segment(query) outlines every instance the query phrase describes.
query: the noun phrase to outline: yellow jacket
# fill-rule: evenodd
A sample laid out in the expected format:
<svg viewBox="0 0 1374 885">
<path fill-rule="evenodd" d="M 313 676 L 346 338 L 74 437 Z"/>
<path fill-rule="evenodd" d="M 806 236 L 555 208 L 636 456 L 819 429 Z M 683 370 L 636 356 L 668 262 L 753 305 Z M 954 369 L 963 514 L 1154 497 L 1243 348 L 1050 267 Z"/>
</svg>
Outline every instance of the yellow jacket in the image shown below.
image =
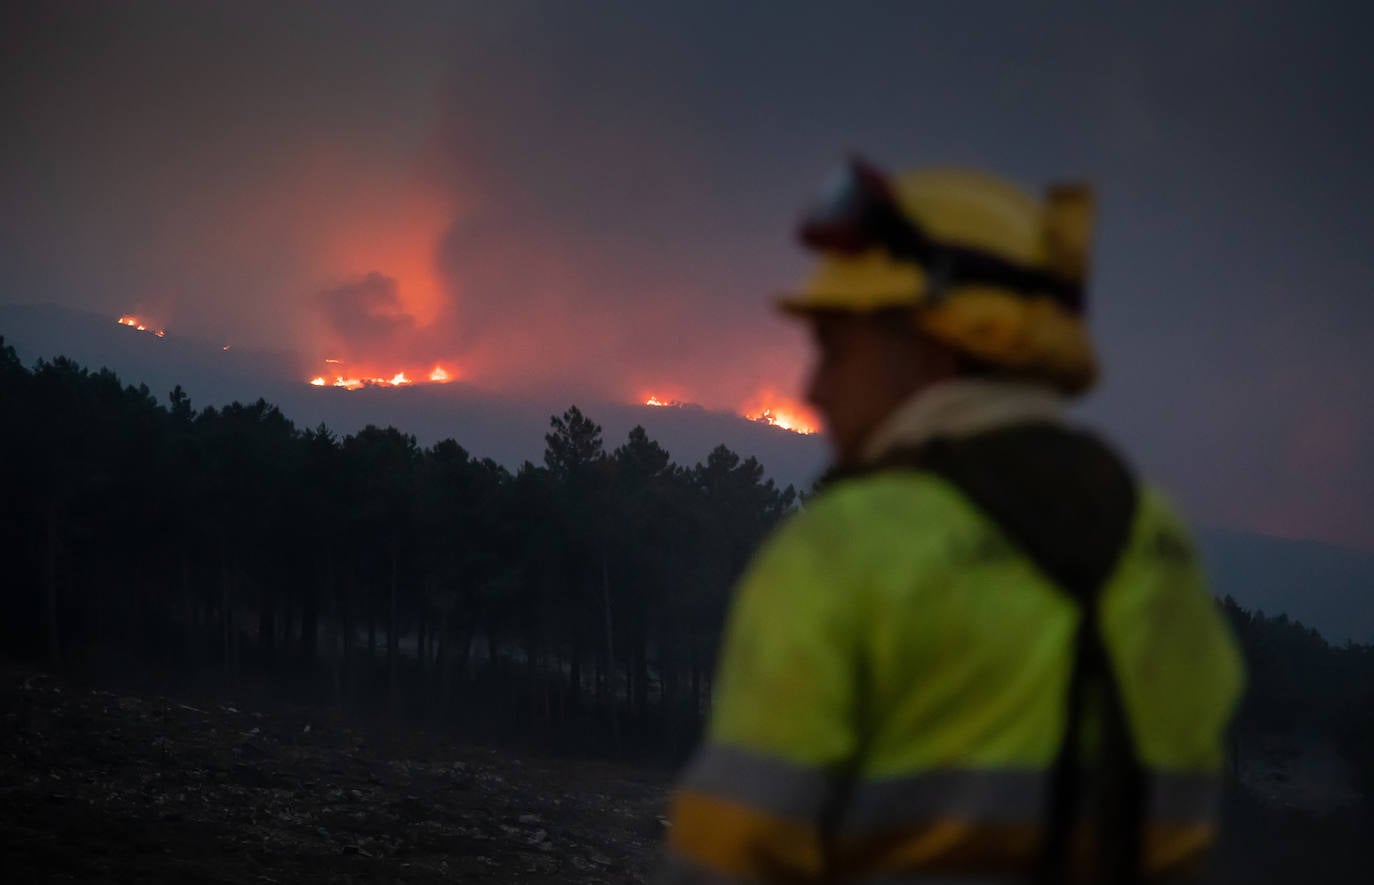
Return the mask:
<svg viewBox="0 0 1374 885">
<path fill-rule="evenodd" d="M 896 444 L 864 472 L 835 482 L 769 539 L 742 579 L 727 626 L 707 740 L 678 787 L 671 812 L 670 880 L 689 882 L 923 881 L 944 876 L 1027 878 L 1044 862 L 1053 795 L 1072 805 L 1066 868 L 1092 863 L 1095 785 L 1111 777 L 1066 774 L 1103 757 L 1103 747 L 1128 746 L 1139 781 L 1138 867 L 1145 878 L 1194 868 L 1213 839 L 1226 729 L 1241 691 L 1243 671 L 1237 648 L 1203 581 L 1188 533 L 1158 490 L 1136 483 L 1101 443 L 1031 414 L 998 426 L 970 425 L 963 436 L 933 434 L 905 452 Z M 1114 721 L 1125 738 L 1108 740 Z M 1093 648 L 1105 665 L 1092 670 Z"/>
</svg>

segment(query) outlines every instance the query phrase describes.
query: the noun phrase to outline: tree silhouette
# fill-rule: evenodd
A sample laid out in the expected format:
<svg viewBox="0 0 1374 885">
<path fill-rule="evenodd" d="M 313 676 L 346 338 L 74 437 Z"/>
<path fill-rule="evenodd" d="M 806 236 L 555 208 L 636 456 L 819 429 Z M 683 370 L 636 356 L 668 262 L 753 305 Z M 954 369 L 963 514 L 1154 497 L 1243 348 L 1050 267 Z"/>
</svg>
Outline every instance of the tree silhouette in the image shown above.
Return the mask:
<svg viewBox="0 0 1374 885">
<path fill-rule="evenodd" d="M 732 586 L 760 541 L 800 503 L 794 488 L 777 488 L 758 461 L 717 446 L 700 465 L 681 466 L 639 426 L 608 454 L 601 427 L 575 407 L 551 418 L 542 465 L 526 463 L 513 473 L 447 439 L 425 448 L 399 429 L 370 426 L 342 438 L 325 426 L 301 430 L 265 400 L 197 410 L 179 386 L 160 404 L 148 391 L 58 357 L 26 368 L 0 338 L 0 549 L 5 563 L 0 634 L 8 654 L 58 668 L 111 670 L 137 662 L 176 678 L 265 683 L 294 698 L 332 702 L 358 712 L 424 717 L 475 734 L 542 741 L 560 747 L 685 753 L 692 745 L 707 705 L 718 637 Z M 1223 603 L 1250 661 L 1250 687 L 1236 730 L 1241 757 L 1273 735 L 1316 724 L 1356 765 L 1366 792 L 1374 793 L 1374 648 L 1356 645 L 1335 648 L 1302 624 L 1243 610 L 1230 599 Z"/>
</svg>

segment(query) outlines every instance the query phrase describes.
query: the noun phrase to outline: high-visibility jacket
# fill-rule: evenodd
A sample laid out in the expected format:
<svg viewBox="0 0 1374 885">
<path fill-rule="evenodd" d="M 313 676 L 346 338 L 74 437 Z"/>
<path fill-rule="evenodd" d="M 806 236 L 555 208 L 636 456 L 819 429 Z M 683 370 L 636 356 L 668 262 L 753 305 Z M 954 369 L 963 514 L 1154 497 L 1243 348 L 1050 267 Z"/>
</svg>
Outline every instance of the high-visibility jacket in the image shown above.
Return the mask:
<svg viewBox="0 0 1374 885">
<path fill-rule="evenodd" d="M 1105 448 L 1084 434 L 1030 425 L 982 435 L 965 443 L 937 445 L 830 485 L 768 540 L 742 578 L 728 619 L 706 741 L 674 794 L 668 847 L 670 882 L 842 882 L 1027 881 L 1043 860 L 1056 778 L 1090 763 L 1103 743 L 1105 695 L 1101 685 L 1075 688 L 1076 658 L 1093 642 L 1101 649 L 1135 759 L 1142 770 L 1138 854 L 1142 879 L 1194 869 L 1214 837 L 1226 731 L 1242 688 L 1243 668 L 1234 640 L 1206 587 L 1187 531 L 1159 491 L 1124 475 Z M 1076 871 L 1092 860 L 1092 772 L 1081 776 L 1069 851 Z M 1065 587 L 1087 581 L 1090 604 Z M 1075 694 L 1091 699 L 1075 709 Z"/>
</svg>

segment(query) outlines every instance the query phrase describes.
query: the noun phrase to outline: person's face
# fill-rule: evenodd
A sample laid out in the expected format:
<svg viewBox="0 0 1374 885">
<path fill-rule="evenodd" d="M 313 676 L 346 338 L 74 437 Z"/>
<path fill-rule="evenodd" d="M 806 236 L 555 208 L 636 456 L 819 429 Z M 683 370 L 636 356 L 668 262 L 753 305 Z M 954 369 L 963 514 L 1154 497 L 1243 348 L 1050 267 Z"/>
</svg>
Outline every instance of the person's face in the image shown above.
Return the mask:
<svg viewBox="0 0 1374 885">
<path fill-rule="evenodd" d="M 844 465 L 856 462 L 866 440 L 893 411 L 922 388 L 955 374 L 955 362 L 951 351 L 897 322 L 862 314 L 819 313 L 809 318 L 817 353 L 806 391 L 807 399 L 823 416 L 837 465 Z"/>
</svg>

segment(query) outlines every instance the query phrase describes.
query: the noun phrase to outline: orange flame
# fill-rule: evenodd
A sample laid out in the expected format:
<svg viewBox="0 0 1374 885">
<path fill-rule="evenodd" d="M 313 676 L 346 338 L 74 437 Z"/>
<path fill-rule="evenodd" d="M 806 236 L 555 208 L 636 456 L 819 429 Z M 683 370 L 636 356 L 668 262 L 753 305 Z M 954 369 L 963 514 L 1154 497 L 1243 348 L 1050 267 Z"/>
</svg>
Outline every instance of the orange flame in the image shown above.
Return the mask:
<svg viewBox="0 0 1374 885">
<path fill-rule="evenodd" d="M 354 373 L 340 374 L 332 369 L 344 365 L 342 360 L 330 358 L 323 361 L 331 366 L 331 371 L 309 378 L 310 385 L 320 387 L 329 386 L 352 390 L 356 390 L 365 387 L 396 387 L 407 386 L 419 383 L 446 383 L 455 379 L 455 373 L 437 364 L 429 372 L 415 372 L 421 377 L 418 382 L 404 369 L 390 374 Z"/>
<path fill-rule="evenodd" d="M 805 435 L 813 434 L 817 432 L 813 426 L 793 412 L 769 409 L 763 409 L 757 413 L 745 415 L 751 420 Z"/>
<path fill-rule="evenodd" d="M 635 395 L 637 404 L 648 407 L 663 408 L 681 408 L 696 407 L 696 403 L 689 398 L 689 393 L 684 387 L 674 384 L 655 384 L 653 388 L 640 387 Z"/>
<path fill-rule="evenodd" d="M 772 388 L 764 388 L 748 400 L 736 411 L 747 419 L 803 435 L 817 434 L 820 422 L 807 407 L 791 398 L 782 395 Z M 665 398 L 653 393 L 641 393 L 638 403 L 646 407 L 665 408 L 698 408 L 683 400 Z"/>
<path fill-rule="evenodd" d="M 788 397 L 782 396 L 771 388 L 762 390 L 745 403 L 741 413 L 748 419 L 796 433 L 806 435 L 818 433 L 819 422 L 806 406 Z"/>
<path fill-rule="evenodd" d="M 656 395 L 649 395 L 643 400 L 642 405 L 650 407 L 682 409 L 687 408 L 701 408 L 695 403 L 689 402 L 675 398 L 661 398 Z"/>
<path fill-rule="evenodd" d="M 121 315 L 117 321 L 118 324 L 132 328 L 140 332 L 146 332 L 151 331 L 157 338 L 163 338 L 166 334 L 165 329 L 151 325 L 151 321 L 145 320 L 132 315 Z"/>
</svg>

